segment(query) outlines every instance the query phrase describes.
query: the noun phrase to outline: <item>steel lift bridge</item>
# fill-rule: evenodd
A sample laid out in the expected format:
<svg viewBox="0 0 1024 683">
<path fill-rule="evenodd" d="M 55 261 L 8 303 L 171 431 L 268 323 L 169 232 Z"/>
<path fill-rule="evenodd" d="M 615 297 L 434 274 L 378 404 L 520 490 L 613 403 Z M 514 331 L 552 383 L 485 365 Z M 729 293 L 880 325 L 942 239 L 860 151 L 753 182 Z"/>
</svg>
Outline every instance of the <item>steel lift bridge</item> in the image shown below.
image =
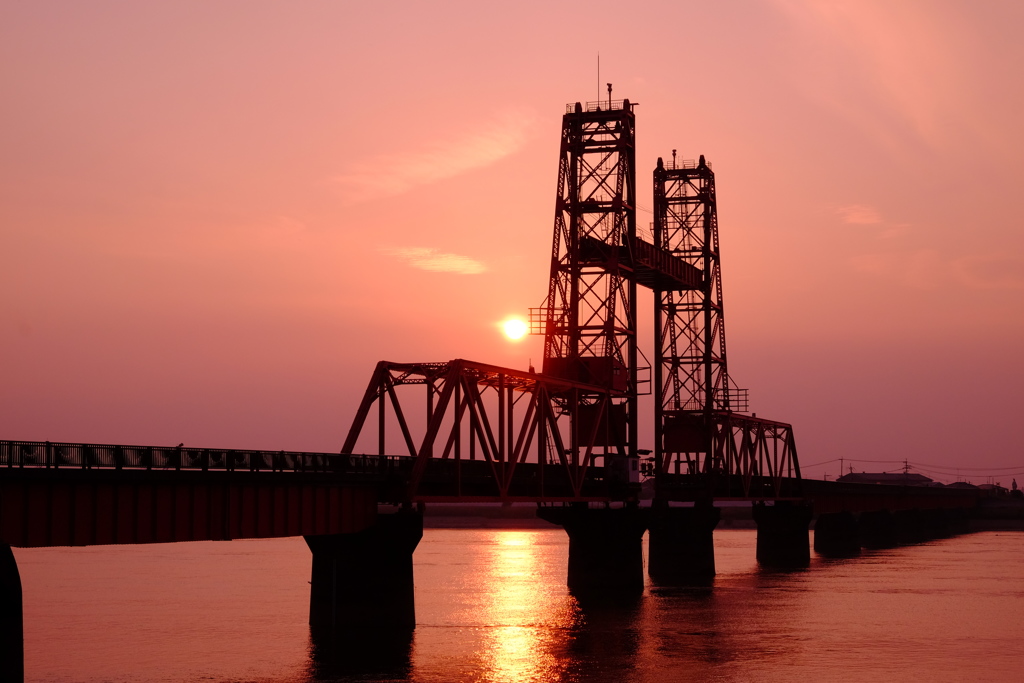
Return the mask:
<svg viewBox="0 0 1024 683">
<path fill-rule="evenodd" d="M 913 521 L 914 508 L 968 508 L 976 497 L 963 491 L 802 481 L 791 426 L 749 415 L 746 391 L 737 389 L 728 373 L 714 174 L 702 156 L 697 163 L 658 160 L 654 173 L 654 230 L 646 240 L 636 230 L 635 104 L 610 99 L 568 106 L 563 115 L 549 287 L 544 305 L 530 311 L 532 332 L 546 336 L 542 372 L 517 370 L 458 359 L 441 363 L 378 363 L 340 453 L 275 452 L 176 447 L 0 441 L 0 681 L 23 679 L 22 583 L 12 548 L 303 536 L 311 551 L 310 624 L 313 638 L 342 629 L 378 635 L 416 627 L 412 555 L 423 533 L 423 518 L 412 508 L 432 502 L 537 502 L 539 516 L 563 527 L 569 535 L 568 587 L 577 594 L 638 593 L 644 590 L 642 536 L 649 532 L 648 574 L 660 584 L 689 584 L 715 575 L 713 533 L 719 513 L 714 500 L 753 500 L 758 562 L 775 567 L 808 566 L 810 509 L 802 493 L 818 507 L 815 547 L 840 554 L 859 551 L 861 536 L 892 537 L 900 514 Z M 638 397 L 651 393 L 651 367 L 641 365 L 637 337 L 637 287 L 651 288 L 654 296 L 653 455 L 639 449 Z M 641 469 L 654 488 L 652 504 L 642 503 Z"/>
<path fill-rule="evenodd" d="M 531 333 L 545 335 L 543 371 L 521 371 L 462 360 L 439 363 L 378 363 L 341 452 L 366 452 L 371 439 L 378 454 L 396 454 L 387 441 L 397 439 L 411 458 L 406 497 L 411 503 L 443 500 L 560 503 L 636 501 L 640 493 L 640 471 L 655 481 L 655 499 L 662 502 L 722 499 L 778 500 L 798 497 L 800 473 L 791 425 L 748 415 L 747 391 L 736 388 L 728 374 L 714 173 L 702 156 L 699 162 L 658 161 L 654 174 L 654 221 L 652 238 L 639 237 L 636 221 L 635 103 L 610 98 L 606 101 L 568 104 L 562 123 L 549 288 L 544 305 L 530 311 Z M 647 287 L 654 292 L 654 454 L 639 449 L 638 397 L 651 391 L 651 366 L 641 364 L 637 340 L 637 287 Z"/>
</svg>

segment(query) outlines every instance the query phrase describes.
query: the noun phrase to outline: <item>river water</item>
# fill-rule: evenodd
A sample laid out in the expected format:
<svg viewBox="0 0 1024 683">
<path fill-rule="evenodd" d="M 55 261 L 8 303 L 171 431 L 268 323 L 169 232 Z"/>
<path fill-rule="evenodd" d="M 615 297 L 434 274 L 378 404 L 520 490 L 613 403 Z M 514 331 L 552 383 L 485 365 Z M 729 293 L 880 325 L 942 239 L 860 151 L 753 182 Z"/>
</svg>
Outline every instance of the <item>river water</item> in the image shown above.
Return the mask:
<svg viewBox="0 0 1024 683">
<path fill-rule="evenodd" d="M 908 547 L 868 552 L 852 560 L 813 559 L 811 569 L 792 572 L 762 572 L 754 561 L 755 530 L 716 530 L 717 577 L 710 588 L 664 589 L 648 586 L 642 598 L 622 604 L 580 605 L 565 590 L 568 543 L 562 530 L 427 530 L 415 556 L 418 626 L 411 640 L 342 642 L 311 640 L 307 622 L 310 556 L 302 538 L 158 545 L 16 550 L 24 590 L 26 681 L 410 681 L 423 682 L 476 681 L 1024 681 L 1024 531 L 982 532 Z"/>
</svg>

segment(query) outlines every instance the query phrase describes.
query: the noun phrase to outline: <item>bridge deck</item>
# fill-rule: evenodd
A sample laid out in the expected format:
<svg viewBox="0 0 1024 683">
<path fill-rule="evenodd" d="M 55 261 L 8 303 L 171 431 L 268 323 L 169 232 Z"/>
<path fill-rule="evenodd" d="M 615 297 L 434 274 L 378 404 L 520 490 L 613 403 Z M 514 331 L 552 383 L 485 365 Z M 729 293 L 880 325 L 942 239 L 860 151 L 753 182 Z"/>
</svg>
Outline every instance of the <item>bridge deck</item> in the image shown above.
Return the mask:
<svg viewBox="0 0 1024 683">
<path fill-rule="evenodd" d="M 0 441 L 0 541 L 16 546 L 80 545 L 114 543 L 139 543 L 349 533 L 369 527 L 376 517 L 377 505 L 422 502 L 478 502 L 597 503 L 640 499 L 640 486 L 615 479 L 604 466 L 589 467 L 579 494 L 563 468 L 551 464 L 430 458 L 411 497 L 408 485 L 416 463 L 415 457 L 324 453 L 5 441 Z M 885 509 L 973 507 L 978 492 L 953 489 L 854 484 L 782 478 L 781 483 L 770 477 L 707 475 L 664 475 L 658 484 L 658 498 L 676 501 L 717 500 L 809 500 L 817 513 Z"/>
</svg>

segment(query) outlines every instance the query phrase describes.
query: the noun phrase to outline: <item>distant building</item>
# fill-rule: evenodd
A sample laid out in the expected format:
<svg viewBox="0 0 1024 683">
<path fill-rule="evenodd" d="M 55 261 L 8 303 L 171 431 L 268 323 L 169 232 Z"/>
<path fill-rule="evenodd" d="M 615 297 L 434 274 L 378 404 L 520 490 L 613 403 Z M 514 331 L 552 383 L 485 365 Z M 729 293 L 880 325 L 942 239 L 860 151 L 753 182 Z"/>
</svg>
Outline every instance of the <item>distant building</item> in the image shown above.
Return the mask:
<svg viewBox="0 0 1024 683">
<path fill-rule="evenodd" d="M 941 484 L 921 474 L 901 472 L 895 473 L 877 473 L 856 472 L 843 475 L 837 478 L 836 482 L 867 484 L 883 484 L 907 486 L 941 486 Z"/>
<path fill-rule="evenodd" d="M 1007 488 L 997 484 L 982 484 L 977 487 L 984 491 L 989 495 L 998 497 L 1007 496 L 1011 492 Z"/>
</svg>

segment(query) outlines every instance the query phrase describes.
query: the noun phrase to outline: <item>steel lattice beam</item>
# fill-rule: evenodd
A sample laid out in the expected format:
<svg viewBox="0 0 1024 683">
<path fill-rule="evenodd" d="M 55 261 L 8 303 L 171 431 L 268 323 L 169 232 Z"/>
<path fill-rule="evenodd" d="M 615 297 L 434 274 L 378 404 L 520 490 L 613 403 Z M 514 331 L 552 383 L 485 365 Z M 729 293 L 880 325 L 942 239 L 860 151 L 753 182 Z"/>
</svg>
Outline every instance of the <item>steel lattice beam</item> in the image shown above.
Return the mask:
<svg viewBox="0 0 1024 683">
<path fill-rule="evenodd" d="M 458 499 L 466 501 L 574 501 L 634 498 L 639 492 L 627 485 L 625 473 L 617 471 L 626 463 L 609 461 L 603 448 L 609 443 L 622 441 L 615 431 L 613 394 L 598 387 L 566 379 L 458 359 L 445 363 L 378 363 L 341 451 L 352 454 L 368 425 L 374 405 L 378 412 L 376 431 L 378 453 L 386 453 L 388 433 L 399 432 L 404 450 L 414 459 L 407 485 L 407 501 Z M 424 415 L 422 420 L 409 419 L 415 415 Z"/>
</svg>

